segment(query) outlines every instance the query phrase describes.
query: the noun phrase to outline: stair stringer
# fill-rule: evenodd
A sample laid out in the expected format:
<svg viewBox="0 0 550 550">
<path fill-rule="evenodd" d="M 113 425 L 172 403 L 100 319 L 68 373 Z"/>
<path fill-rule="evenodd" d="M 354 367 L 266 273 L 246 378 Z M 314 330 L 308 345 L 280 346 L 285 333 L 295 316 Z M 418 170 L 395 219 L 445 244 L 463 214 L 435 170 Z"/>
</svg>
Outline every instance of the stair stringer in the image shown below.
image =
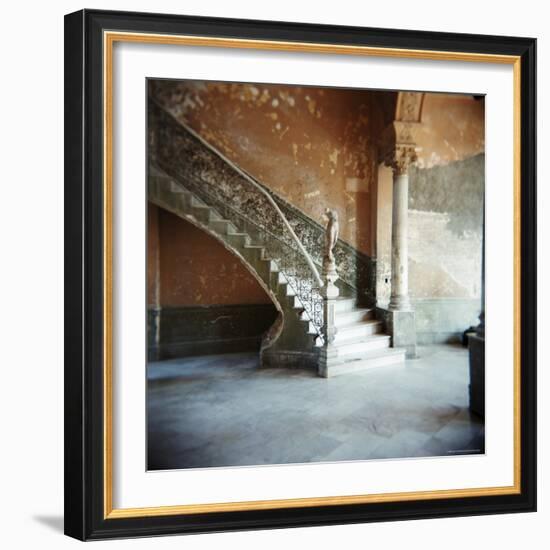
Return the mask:
<svg viewBox="0 0 550 550">
<path fill-rule="evenodd" d="M 162 175 L 149 175 L 148 182 L 148 197 L 151 202 L 189 222 L 216 239 L 229 251 L 238 257 L 242 263 L 269 296 L 278 311 L 277 319 L 263 337 L 260 350 L 261 366 L 278 367 L 306 367 L 317 368 L 319 352 L 315 345 L 316 335 L 310 332 L 310 322 L 302 318 L 302 311 L 289 289 L 288 284 L 281 281 L 273 262 L 264 256 L 265 247 L 255 246 L 252 237 L 247 233 L 224 233 L 220 226 L 224 220 L 215 207 L 206 204 L 203 199 L 196 196 L 185 187 L 168 176 Z"/>
</svg>

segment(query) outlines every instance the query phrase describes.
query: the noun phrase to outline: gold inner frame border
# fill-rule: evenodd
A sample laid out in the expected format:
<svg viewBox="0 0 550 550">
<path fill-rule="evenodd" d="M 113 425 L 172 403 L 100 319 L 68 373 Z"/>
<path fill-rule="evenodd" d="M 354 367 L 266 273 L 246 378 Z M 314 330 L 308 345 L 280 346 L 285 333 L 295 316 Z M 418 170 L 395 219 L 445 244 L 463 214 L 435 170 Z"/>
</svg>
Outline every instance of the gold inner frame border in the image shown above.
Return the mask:
<svg viewBox="0 0 550 550">
<path fill-rule="evenodd" d="M 520 417 L 521 349 L 521 247 L 521 61 L 519 56 L 459 52 L 405 49 L 282 41 L 125 32 L 103 31 L 103 103 L 104 145 L 103 185 L 104 253 L 104 286 L 103 309 L 104 331 L 103 366 L 104 458 L 104 519 L 148 517 L 204 513 L 343 505 L 506 495 L 521 494 L 521 430 Z M 112 256 L 113 252 L 112 213 L 113 158 L 112 143 L 113 117 L 113 47 L 116 42 L 250 49 L 310 53 L 334 54 L 485 63 L 508 64 L 513 65 L 514 169 L 514 345 L 514 483 L 510 486 L 354 495 L 197 504 L 113 509 L 113 449 L 112 442 L 113 404 L 112 375 L 113 371 L 112 350 Z"/>
</svg>

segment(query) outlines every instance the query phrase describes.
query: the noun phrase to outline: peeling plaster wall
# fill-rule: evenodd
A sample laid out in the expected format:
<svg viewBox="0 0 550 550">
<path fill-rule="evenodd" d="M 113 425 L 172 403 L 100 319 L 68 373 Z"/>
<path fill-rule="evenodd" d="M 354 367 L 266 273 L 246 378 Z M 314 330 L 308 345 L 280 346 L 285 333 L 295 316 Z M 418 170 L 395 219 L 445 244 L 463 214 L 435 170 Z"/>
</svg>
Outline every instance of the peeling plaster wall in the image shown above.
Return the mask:
<svg viewBox="0 0 550 550">
<path fill-rule="evenodd" d="M 410 175 L 409 212 L 409 270 L 410 292 L 416 312 L 417 320 L 418 343 L 427 343 L 457 340 L 465 329 L 477 325 L 481 302 L 484 172 L 484 154 L 440 166 L 423 169 L 414 168 Z"/>
<path fill-rule="evenodd" d="M 425 169 L 412 168 L 410 175 L 409 204 L 409 267 L 410 293 L 413 298 L 481 298 L 481 266 L 484 178 L 484 155 L 478 155 L 471 158 L 446 165 Z"/>
<path fill-rule="evenodd" d="M 380 114 L 373 106 L 376 92 L 295 86 L 227 83 L 197 81 L 150 81 L 150 95 L 179 120 L 189 125 L 238 165 L 319 223 L 324 223 L 322 215 L 327 205 L 337 209 L 340 217 L 340 237 L 365 254 L 373 255 L 375 249 L 371 197 L 377 163 L 376 141 L 373 136 Z"/>
<path fill-rule="evenodd" d="M 158 226 L 160 250 L 160 281 L 159 304 L 163 307 L 247 304 L 271 304 L 271 300 L 256 280 L 244 266 L 237 257 L 228 251 L 215 239 L 188 222 L 160 208 L 150 205 L 150 212 L 156 210 L 158 214 Z M 154 254 L 150 254 L 147 262 L 154 262 Z"/>
<path fill-rule="evenodd" d="M 485 152 L 485 103 L 484 98 L 475 99 L 470 95 L 446 94 L 426 93 L 424 97 L 422 113 L 422 123 L 416 135 L 416 141 L 419 148 L 417 167 L 421 169 L 444 165 L 466 159 Z"/>
</svg>

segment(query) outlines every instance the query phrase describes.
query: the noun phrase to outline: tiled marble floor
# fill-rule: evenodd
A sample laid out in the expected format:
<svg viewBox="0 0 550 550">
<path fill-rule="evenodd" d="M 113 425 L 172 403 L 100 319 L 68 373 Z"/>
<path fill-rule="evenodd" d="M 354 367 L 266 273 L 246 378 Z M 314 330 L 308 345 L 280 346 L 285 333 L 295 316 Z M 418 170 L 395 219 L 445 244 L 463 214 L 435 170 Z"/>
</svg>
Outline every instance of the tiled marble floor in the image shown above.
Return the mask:
<svg viewBox="0 0 550 550">
<path fill-rule="evenodd" d="M 421 358 L 401 365 L 388 366 L 360 373 L 327 379 L 320 378 L 308 371 L 277 369 L 259 369 L 257 355 L 248 353 L 197 357 L 152 363 L 148 367 L 148 469 L 190 468 L 412 457 L 443 456 L 484 452 L 484 431 L 482 422 L 467 410 L 468 374 L 468 351 L 458 346 L 431 346 L 419 349 Z"/>
</svg>

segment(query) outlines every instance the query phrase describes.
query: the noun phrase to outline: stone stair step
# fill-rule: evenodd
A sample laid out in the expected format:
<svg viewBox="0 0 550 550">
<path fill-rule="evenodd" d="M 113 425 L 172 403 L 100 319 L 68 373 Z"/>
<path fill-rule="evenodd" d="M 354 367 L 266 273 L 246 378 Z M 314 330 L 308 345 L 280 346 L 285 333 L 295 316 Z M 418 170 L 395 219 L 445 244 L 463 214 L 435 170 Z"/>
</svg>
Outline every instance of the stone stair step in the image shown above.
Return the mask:
<svg viewBox="0 0 550 550">
<path fill-rule="evenodd" d="M 211 221 L 222 221 L 223 219 L 222 215 L 218 212 L 215 208 L 211 207 L 211 216 L 210 214 Z"/>
<path fill-rule="evenodd" d="M 244 233 L 233 232 L 229 232 L 226 238 L 228 242 L 237 248 L 245 247 L 243 245 L 250 243 L 250 237 L 248 234 Z"/>
<path fill-rule="evenodd" d="M 231 223 L 227 220 L 211 220 L 209 224 L 212 229 L 217 233 L 223 235 L 227 235 L 229 232 L 230 227 Z"/>
<path fill-rule="evenodd" d="M 170 180 L 170 188 L 171 192 L 179 194 L 189 194 L 188 191 L 174 181 Z"/>
<path fill-rule="evenodd" d="M 382 326 L 382 322 L 375 320 L 371 320 L 367 321 L 363 321 L 339 327 L 337 327 L 337 331 L 335 337 L 335 342 L 338 343 L 347 341 L 360 339 L 365 336 L 369 336 L 381 332 Z"/>
<path fill-rule="evenodd" d="M 342 357 L 348 355 L 352 355 L 358 353 L 367 353 L 379 349 L 386 349 L 390 347 L 390 336 L 383 334 L 376 334 L 371 336 L 352 341 L 336 342 L 334 344 L 338 357 Z"/>
<path fill-rule="evenodd" d="M 273 273 L 275 274 L 279 272 L 279 267 L 276 261 L 270 259 L 270 268 L 272 272 Z"/>
<path fill-rule="evenodd" d="M 339 312 L 336 316 L 335 323 L 337 327 L 343 327 L 360 321 L 364 321 L 368 320 L 373 319 L 374 315 L 374 310 L 367 308 L 356 308 L 349 311 Z"/>
<path fill-rule="evenodd" d="M 309 316 L 307 312 L 302 308 L 300 307 L 301 308 L 296 308 L 297 310 L 301 310 L 299 314 L 300 321 L 301 320 L 308 320 L 309 322 Z"/>
<path fill-rule="evenodd" d="M 239 233 L 239 230 L 237 226 L 233 224 L 234 223 L 230 220 L 222 219 L 221 222 L 227 222 L 228 224 L 228 233 Z"/>
<path fill-rule="evenodd" d="M 265 246 L 249 244 L 244 244 L 244 253 L 249 256 L 255 260 L 260 260 L 264 259 Z"/>
<path fill-rule="evenodd" d="M 286 294 L 287 296 L 292 297 L 296 296 L 296 293 L 294 289 L 290 283 L 287 282 L 289 281 L 285 281 L 286 283 Z"/>
<path fill-rule="evenodd" d="M 212 211 L 211 207 L 205 206 L 198 206 L 196 205 L 192 207 L 191 214 L 198 220 L 208 226 L 211 222 Z"/>
<path fill-rule="evenodd" d="M 317 331 L 313 323 L 308 319 L 304 319 L 300 318 L 300 322 L 303 324 L 305 332 L 312 335 L 317 335 Z"/>
<path fill-rule="evenodd" d="M 348 298 L 340 297 L 335 300 L 335 312 L 347 312 L 351 311 L 355 309 L 355 298 Z"/>
<path fill-rule="evenodd" d="M 264 260 L 261 259 L 255 262 L 254 268 L 263 281 L 269 285 L 270 277 L 271 274 L 268 263 Z"/>
<path fill-rule="evenodd" d="M 273 271 L 270 264 L 270 270 L 269 287 L 274 291 L 278 293 L 279 291 L 279 283 L 278 278 L 279 272 L 277 271 Z"/>
<path fill-rule="evenodd" d="M 199 198 L 195 195 L 191 194 L 192 199 L 191 200 L 191 206 L 195 208 L 210 208 L 203 200 Z"/>
<path fill-rule="evenodd" d="M 375 368 L 404 363 L 405 359 L 406 350 L 399 348 L 391 348 L 386 350 L 350 357 L 345 360 L 329 366 L 326 371 L 319 373 L 326 378 L 347 374 L 351 374 L 361 372 Z"/>
</svg>

